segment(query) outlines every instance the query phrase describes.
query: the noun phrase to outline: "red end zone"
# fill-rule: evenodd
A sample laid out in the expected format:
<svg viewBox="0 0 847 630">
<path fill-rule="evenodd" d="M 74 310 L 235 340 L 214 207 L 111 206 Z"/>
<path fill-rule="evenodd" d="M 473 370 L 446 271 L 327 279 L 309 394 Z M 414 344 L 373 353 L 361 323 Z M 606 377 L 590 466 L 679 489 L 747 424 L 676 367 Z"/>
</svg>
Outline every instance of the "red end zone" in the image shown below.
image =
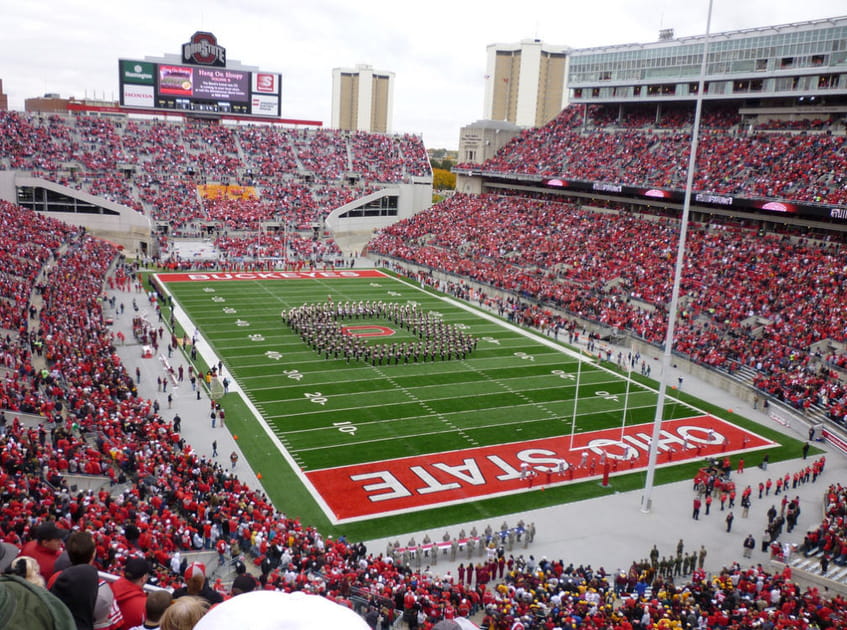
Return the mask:
<svg viewBox="0 0 847 630">
<path fill-rule="evenodd" d="M 156 278 L 165 283 L 172 282 L 189 282 L 196 281 L 201 282 L 243 280 L 279 280 L 302 279 L 339 279 L 362 278 L 383 278 L 388 277 L 383 273 L 374 269 L 369 270 L 309 271 L 296 272 L 292 271 L 221 272 L 200 272 L 166 273 L 156 274 Z"/>
<path fill-rule="evenodd" d="M 647 467 L 653 423 L 626 427 L 622 441 L 620 428 L 574 434 L 572 449 L 570 436 L 566 436 L 369 463 L 304 473 L 339 522 L 432 507 L 530 490 L 534 487 L 561 484 L 603 476 L 601 457 L 605 454 L 611 475 L 627 473 Z M 664 422 L 659 442 L 657 463 L 662 466 L 727 453 L 758 449 L 773 446 L 774 442 L 710 415 Z M 559 472 L 561 459 L 567 461 L 567 470 Z"/>
</svg>

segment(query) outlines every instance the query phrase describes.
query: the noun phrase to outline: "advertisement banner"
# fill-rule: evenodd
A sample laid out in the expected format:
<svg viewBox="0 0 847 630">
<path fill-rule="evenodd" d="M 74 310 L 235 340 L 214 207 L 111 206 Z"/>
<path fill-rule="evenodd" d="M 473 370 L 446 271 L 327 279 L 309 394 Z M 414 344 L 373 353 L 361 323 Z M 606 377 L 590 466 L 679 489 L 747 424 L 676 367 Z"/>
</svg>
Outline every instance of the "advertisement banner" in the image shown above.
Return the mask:
<svg viewBox="0 0 847 630">
<path fill-rule="evenodd" d="M 155 64 L 148 62 L 125 60 L 120 60 L 120 78 L 122 83 L 129 83 L 139 85 L 154 85 L 155 73 Z"/>
<path fill-rule="evenodd" d="M 218 184 L 205 184 L 197 187 L 199 193 L 203 199 L 222 199 L 241 200 L 254 199 L 258 198 L 255 187 L 251 186 L 226 185 Z"/>
<path fill-rule="evenodd" d="M 278 95 L 280 91 L 280 75 L 275 73 L 255 72 L 252 75 L 252 82 L 251 87 L 253 93 Z"/>
<path fill-rule="evenodd" d="M 253 115 L 268 116 L 276 117 L 280 115 L 280 108 L 279 97 L 266 95 L 254 94 L 251 97 L 251 107 L 250 112 Z"/>
<path fill-rule="evenodd" d="M 761 199 L 751 199 L 724 194 L 696 192 L 693 197 L 693 202 L 699 205 L 714 207 L 722 207 L 745 210 L 761 210 L 771 213 L 777 213 L 808 217 L 824 218 L 841 222 L 847 220 L 847 208 L 836 206 Z M 650 188 L 639 188 L 626 185 L 604 182 L 588 182 L 553 178 L 541 180 L 543 185 L 552 188 L 579 191 L 589 191 L 653 199 L 659 199 L 674 203 L 684 203 L 684 191 Z"/>
<path fill-rule="evenodd" d="M 153 108 L 155 104 L 154 99 L 154 89 L 152 85 L 137 85 L 125 84 L 122 86 L 121 103 L 123 106 L 130 107 Z"/>
</svg>

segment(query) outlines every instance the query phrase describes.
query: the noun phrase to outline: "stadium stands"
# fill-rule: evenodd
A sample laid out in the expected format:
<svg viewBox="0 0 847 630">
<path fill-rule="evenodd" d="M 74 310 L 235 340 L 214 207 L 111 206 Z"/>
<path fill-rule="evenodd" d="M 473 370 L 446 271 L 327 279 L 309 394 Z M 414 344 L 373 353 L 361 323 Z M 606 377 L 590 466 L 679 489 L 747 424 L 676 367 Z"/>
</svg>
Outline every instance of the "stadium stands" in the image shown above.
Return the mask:
<svg viewBox="0 0 847 630">
<path fill-rule="evenodd" d="M 262 494 L 249 489 L 215 463 L 196 456 L 172 425 L 135 393 L 135 384 L 114 353 L 113 340 L 104 323 L 102 291 L 118 252 L 111 246 L 57 222 L 2 203 L 3 241 L 0 257 L 5 274 L 4 302 L 24 305 L 11 310 L 2 350 L 7 376 L 1 386 L 2 405 L 11 416 L 17 412 L 41 413 L 46 426 L 34 430 L 11 418 L 0 438 L 2 489 L 0 538 L 20 546 L 31 538 L 36 523 L 53 518 L 62 528 L 84 528 L 94 533 L 97 567 L 119 574 L 127 556 L 141 554 L 153 561 L 159 585 L 177 585 L 180 577 L 170 567 L 175 553 L 212 548 L 219 536 L 262 568 L 264 588 L 313 591 L 365 612 L 376 607 L 388 621 L 415 616 L 425 628 L 446 617 L 481 612 L 489 628 L 509 628 L 519 618 L 529 627 L 564 623 L 596 626 L 700 621 L 709 626 L 766 620 L 792 628 L 807 622 L 827 627 L 844 611 L 844 600 L 801 591 L 784 575 L 773 575 L 759 568 L 728 567 L 720 579 L 708 580 L 696 570 L 687 582 L 676 586 L 637 561 L 628 573 L 626 595 L 617 609 L 606 604 L 613 580 L 600 571 L 553 561 L 512 558 L 475 563 L 462 580 L 416 571 L 341 540 L 325 540 L 315 530 L 279 513 Z M 520 292 L 541 289 L 610 316 L 630 318 L 624 292 L 618 301 L 591 297 L 612 278 L 630 272 L 622 261 L 611 260 L 609 272 L 599 276 L 601 264 L 588 248 L 597 241 L 631 249 L 628 256 L 641 261 L 637 276 L 654 274 L 671 243 L 668 220 L 648 222 L 633 216 L 603 216 L 543 200 L 456 197 L 443 217 L 433 214 L 397 227 L 392 233 L 409 241 L 407 255 L 421 247 L 415 240 L 438 224 L 444 229 L 426 252 L 432 262 L 449 269 L 451 264 Z M 702 245 L 704 254 L 716 259 L 747 241 L 743 230 L 717 230 L 716 242 Z M 73 471 L 112 478 L 112 490 L 73 492 L 62 477 Z M 587 241 L 575 261 L 565 257 L 558 239 L 576 236 Z M 558 289 L 541 267 L 564 271 L 570 286 Z M 639 299 L 660 299 L 666 287 L 647 285 Z M 776 259 L 793 253 L 791 243 L 773 240 Z M 120 266 L 114 282 L 127 284 L 133 270 Z M 485 263 L 478 270 L 463 261 L 467 254 Z M 638 597 L 638 582 L 649 583 L 650 592 Z M 643 234 L 631 243 L 635 226 Z"/>
<path fill-rule="evenodd" d="M 215 239 L 215 246 L 221 251 L 224 260 L 242 258 L 283 258 L 287 256 L 289 260 L 298 260 L 315 265 L 320 261 L 327 261 L 335 267 L 341 267 L 344 263 L 342 255 L 340 250 L 332 239 L 314 240 L 297 237 L 293 238 L 284 234 L 263 234 L 235 236 L 222 236 Z"/>
<path fill-rule="evenodd" d="M 665 306 L 670 300 L 672 269 L 677 240 L 677 220 L 627 211 L 601 213 L 560 202 L 515 196 L 457 195 L 425 212 L 387 228 L 370 244 L 371 252 L 455 274 L 563 311 L 566 317 L 579 317 L 607 327 L 625 330 L 653 344 L 663 342 L 665 334 Z M 840 306 L 845 300 L 843 277 L 844 243 L 758 233 L 758 226 L 714 222 L 708 225 L 692 224 L 688 247 L 689 262 L 681 280 L 684 300 L 674 349 L 694 361 L 733 373 L 743 367 L 756 371 L 755 386 L 800 410 L 815 404 L 827 409 L 833 420 L 844 423 L 845 388 L 839 371 L 822 363 L 814 346 L 819 342 L 846 343 L 847 321 Z M 815 316 L 822 307 L 830 316 Z"/>
<path fill-rule="evenodd" d="M 572 105 L 544 127 L 526 130 L 481 166 L 459 164 L 458 169 L 472 169 L 494 174 L 531 175 L 589 181 L 596 181 L 650 188 L 684 189 L 693 116 L 683 110 L 672 110 L 657 122 L 655 115 L 636 110 L 620 119 L 612 108 L 593 108 L 587 113 L 583 105 Z M 697 167 L 693 188 L 699 192 L 783 200 L 842 204 L 847 202 L 847 188 L 841 175 L 847 166 L 844 134 L 831 134 L 829 126 L 812 121 L 779 127 L 776 123 L 762 125 L 748 134 L 738 116 L 724 106 L 718 105 L 704 109 Z M 799 127 L 806 133 L 795 133 Z"/>
<path fill-rule="evenodd" d="M 411 135 L 350 134 L 333 130 L 276 128 L 264 126 L 227 126 L 193 122 L 183 124 L 153 120 L 120 120 L 88 116 L 42 116 L 0 111 L 0 169 L 17 169 L 115 201 L 149 215 L 154 221 L 168 224 L 171 234 L 192 234 L 199 224 L 211 223 L 222 229 L 257 230 L 259 222 L 268 221 L 310 227 L 335 208 L 374 190 L 379 184 L 407 182 L 413 178 L 432 174 L 421 139 Z M 198 183 L 257 186 L 258 199 L 205 201 L 196 192 Z"/>
<path fill-rule="evenodd" d="M 620 606 L 611 605 L 616 576 L 560 560 L 480 562 L 462 576 L 439 578 L 341 540 L 324 539 L 318 531 L 284 515 L 215 462 L 197 456 L 175 428 L 142 397 L 116 354 L 104 320 L 102 292 L 109 274 L 133 275 L 113 247 L 67 226 L 2 202 L 0 208 L 0 323 L 3 327 L 0 405 L 11 416 L 0 437 L 0 539 L 20 546 L 32 538 L 36 523 L 53 518 L 62 528 L 84 528 L 94 533 L 97 567 L 119 574 L 128 555 L 143 555 L 154 562 L 158 585 L 176 586 L 181 576 L 170 568 L 175 553 L 213 548 L 218 538 L 261 568 L 263 587 L 315 592 L 357 608 L 377 608 L 389 624 L 400 616 L 428 628 L 440 619 L 482 611 L 489 628 L 510 628 L 521 618 L 527 627 L 783 627 L 837 627 L 847 610 L 845 599 L 798 588 L 786 574 L 732 565 L 713 579 L 694 569 L 687 580 L 671 580 L 636 560 L 628 572 Z M 366 187 L 428 173 L 420 139 L 250 127 L 230 129 L 187 124 L 34 116 L 0 112 L 0 153 L 3 168 L 18 168 L 116 199 L 188 233 L 207 220 L 233 232 L 217 236 L 216 245 L 229 258 L 282 256 L 291 248 L 304 260 L 336 260 L 340 253 L 332 243 L 254 233 L 264 220 L 306 226 Z M 676 233 L 675 219 L 667 214 L 643 215 L 618 207 L 602 213 L 541 197 L 458 195 L 426 212 L 383 231 L 370 246 L 372 252 L 455 274 L 509 292 L 512 297 L 475 296 L 510 319 L 545 329 L 576 331 L 576 317 L 632 332 L 652 344 L 662 339 Z M 800 409 L 813 404 L 826 406 L 833 419 L 844 422 L 847 399 L 842 377 L 847 355 L 835 349 L 818 358 L 812 346 L 825 340 L 845 344 L 844 243 L 759 231 L 755 225 L 717 222 L 693 225 L 689 245 L 692 261 L 682 282 L 687 298 L 678 330 L 677 349 L 695 361 L 726 371 L 754 369 L 757 388 Z M 590 133 L 581 128 L 586 112 L 571 107 L 547 128 L 526 133 L 484 167 L 494 172 L 561 175 L 670 187 L 679 186 L 690 120 L 684 112 L 670 112 L 658 124 L 642 111 L 620 119 L 609 110 L 590 110 Z M 724 110 L 707 115 L 702 170 L 697 180 L 704 190 L 837 202 L 847 198 L 832 168 L 844 170 L 842 138 L 769 128 L 750 136 L 737 136 L 738 121 Z M 837 485 L 826 492 L 824 521 L 807 539 L 806 553 L 829 552 L 839 564 L 845 558 L 845 491 Z M 260 186 L 259 200 L 200 200 L 197 183 L 223 180 Z M 97 491 L 72 491 L 62 476 L 71 473 L 107 476 L 113 487 Z M 13 417 L 17 413 L 42 414 L 44 428 L 26 428 Z M 339 185 L 350 172 L 356 175 L 358 190 Z"/>
</svg>

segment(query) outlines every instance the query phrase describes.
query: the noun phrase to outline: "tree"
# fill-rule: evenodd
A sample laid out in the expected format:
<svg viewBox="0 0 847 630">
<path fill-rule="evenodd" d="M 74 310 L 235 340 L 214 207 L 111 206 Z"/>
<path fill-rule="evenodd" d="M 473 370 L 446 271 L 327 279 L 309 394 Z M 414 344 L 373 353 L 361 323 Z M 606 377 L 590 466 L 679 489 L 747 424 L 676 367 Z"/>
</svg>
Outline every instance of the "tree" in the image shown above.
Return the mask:
<svg viewBox="0 0 847 630">
<path fill-rule="evenodd" d="M 457 163 L 453 159 L 446 157 L 440 160 L 435 158 L 430 160 L 431 166 L 434 169 L 440 169 L 449 171 Z"/>
<path fill-rule="evenodd" d="M 456 175 L 447 170 L 440 168 L 433 168 L 433 187 L 437 190 L 454 190 L 456 185 Z"/>
</svg>

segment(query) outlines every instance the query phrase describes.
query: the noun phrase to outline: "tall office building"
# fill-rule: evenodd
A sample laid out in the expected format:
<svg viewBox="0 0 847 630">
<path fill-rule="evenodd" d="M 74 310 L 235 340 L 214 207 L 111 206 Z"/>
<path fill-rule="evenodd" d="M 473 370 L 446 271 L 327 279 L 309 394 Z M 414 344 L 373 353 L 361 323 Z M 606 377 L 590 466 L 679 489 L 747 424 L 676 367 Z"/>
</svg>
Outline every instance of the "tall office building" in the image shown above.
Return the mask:
<svg viewBox="0 0 847 630">
<path fill-rule="evenodd" d="M 393 113 L 393 102 L 394 72 L 374 70 L 372 66 L 360 64 L 353 68 L 333 68 L 333 85 L 331 126 L 335 129 L 364 131 L 378 133 L 390 133 Z"/>
<path fill-rule="evenodd" d="M 507 121 L 523 127 L 541 126 L 556 116 L 567 104 L 567 92 L 565 88 L 569 47 L 548 45 L 537 39 L 528 39 L 516 44 L 492 44 L 487 47 L 487 62 L 484 117 L 492 120 Z"/>
<path fill-rule="evenodd" d="M 2 79 L 0 79 L 0 111 L 4 111 L 8 109 L 8 96 L 3 92 L 2 83 Z"/>
</svg>

